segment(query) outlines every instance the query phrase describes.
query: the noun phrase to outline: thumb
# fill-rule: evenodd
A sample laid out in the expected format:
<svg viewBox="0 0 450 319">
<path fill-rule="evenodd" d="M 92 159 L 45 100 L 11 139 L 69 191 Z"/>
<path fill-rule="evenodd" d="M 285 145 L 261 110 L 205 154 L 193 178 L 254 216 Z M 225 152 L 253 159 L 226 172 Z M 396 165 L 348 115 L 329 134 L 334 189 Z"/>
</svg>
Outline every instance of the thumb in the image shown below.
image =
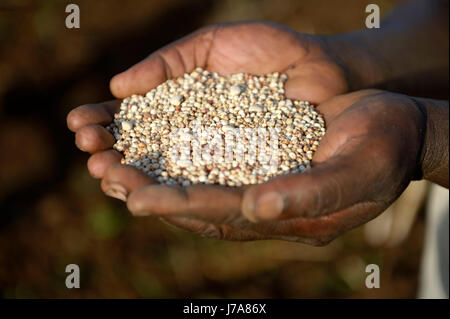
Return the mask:
<svg viewBox="0 0 450 319">
<path fill-rule="evenodd" d="M 376 181 L 376 169 L 370 166 L 371 161 L 369 157 L 370 152 L 358 145 L 358 154 L 339 154 L 316 166 L 306 173 L 300 174 L 285 175 L 263 184 L 251 187 L 245 191 L 242 203 L 242 212 L 249 220 L 255 222 L 265 220 L 277 220 L 298 217 L 314 217 L 331 213 L 348 207 L 363 200 L 367 200 L 372 192 L 374 181 Z"/>
<path fill-rule="evenodd" d="M 127 70 L 113 77 L 110 82 L 110 90 L 113 95 L 118 98 L 124 98 L 133 94 L 144 94 L 161 83 L 171 78 L 180 76 L 195 69 L 197 67 L 205 67 L 207 63 L 208 52 L 210 48 L 213 36 L 213 27 L 205 27 L 158 50 L 142 61 L 133 66 Z"/>
</svg>

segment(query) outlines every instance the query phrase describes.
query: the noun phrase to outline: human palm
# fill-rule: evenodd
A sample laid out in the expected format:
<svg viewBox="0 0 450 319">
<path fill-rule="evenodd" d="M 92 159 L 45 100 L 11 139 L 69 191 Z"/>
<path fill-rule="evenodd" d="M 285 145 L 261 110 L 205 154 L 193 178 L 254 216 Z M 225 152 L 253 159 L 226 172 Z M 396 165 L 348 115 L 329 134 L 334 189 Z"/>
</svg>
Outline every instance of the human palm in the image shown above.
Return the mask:
<svg viewBox="0 0 450 319">
<path fill-rule="evenodd" d="M 396 118 L 404 112 L 401 102 L 397 108 L 386 109 L 386 99 L 371 91 L 331 98 L 347 91 L 346 75 L 327 51 L 326 44 L 316 37 L 297 34 L 293 31 L 277 25 L 262 23 L 240 23 L 214 26 L 202 29 L 152 54 L 145 60 L 113 78 L 110 85 L 112 93 L 119 99 L 134 94 L 143 94 L 164 81 L 200 67 L 225 75 L 238 72 L 261 74 L 272 72 L 287 72 L 286 94 L 289 98 L 307 100 L 320 105 L 319 110 L 326 118 L 327 132 L 313 159 L 313 167 L 307 174 L 282 176 L 264 184 L 245 189 L 206 185 L 199 185 L 183 188 L 156 184 L 145 174 L 132 167 L 119 164 L 121 154 L 111 149 L 115 138 L 102 126 L 111 122 L 118 105 L 117 101 L 79 107 L 68 115 L 68 125 L 76 134 L 77 145 L 83 150 L 93 153 L 87 164 L 91 174 L 102 179 L 102 188 L 108 194 L 126 201 L 131 212 L 137 215 L 154 214 L 177 226 L 205 236 L 235 240 L 274 239 L 294 240 L 312 244 L 325 244 L 342 232 L 373 218 L 387 207 L 400 193 L 409 181 L 413 161 L 408 158 L 408 165 L 403 165 L 396 150 L 402 144 L 398 140 L 398 131 L 390 132 L 389 138 L 380 138 L 386 127 L 377 125 L 379 119 L 392 124 L 384 115 L 387 111 Z M 389 159 L 397 164 L 398 171 L 389 168 Z M 413 118 L 408 124 L 418 125 Z M 379 179 L 384 173 L 388 177 Z"/>
<path fill-rule="evenodd" d="M 207 237 L 235 240 L 276 239 L 295 241 L 316 245 L 325 244 L 344 232 L 370 220 L 382 212 L 397 198 L 416 175 L 421 156 L 421 132 L 423 128 L 423 118 L 413 99 L 405 96 L 373 90 L 366 90 L 336 97 L 321 104 L 318 109 L 325 116 L 328 128 L 313 158 L 312 168 L 306 173 L 279 176 L 266 183 L 245 188 L 233 188 L 213 185 L 196 185 L 185 188 L 154 184 L 150 179 L 135 169 L 119 165 L 109 168 L 103 180 L 103 186 L 108 192 L 108 185 L 119 183 L 125 189 L 131 192 L 127 200 L 128 209 L 137 216 L 156 215 L 177 226 Z"/>
<path fill-rule="evenodd" d="M 289 79 L 286 84 L 287 97 L 307 100 L 316 104 L 336 95 L 346 92 L 348 87 L 343 69 L 333 59 L 324 41 L 319 37 L 299 34 L 289 28 L 273 23 L 248 22 L 244 23 L 218 24 L 204 28 L 159 50 L 140 63 L 134 66 L 127 71 L 113 78 L 111 82 L 111 91 L 116 97 L 123 98 L 132 94 L 139 93 L 143 94 L 152 88 L 170 78 L 180 76 L 198 67 L 202 67 L 210 71 L 225 75 L 241 72 L 256 74 L 264 74 L 274 72 L 286 72 Z"/>
</svg>

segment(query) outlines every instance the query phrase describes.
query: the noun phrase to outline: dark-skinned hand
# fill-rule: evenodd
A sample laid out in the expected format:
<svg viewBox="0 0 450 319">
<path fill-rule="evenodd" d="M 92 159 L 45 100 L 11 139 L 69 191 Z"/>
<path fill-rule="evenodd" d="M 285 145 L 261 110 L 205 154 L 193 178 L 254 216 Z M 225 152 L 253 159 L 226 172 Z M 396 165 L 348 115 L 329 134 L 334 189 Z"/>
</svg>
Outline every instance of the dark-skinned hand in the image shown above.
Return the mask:
<svg viewBox="0 0 450 319">
<path fill-rule="evenodd" d="M 111 80 L 111 90 L 116 97 L 121 98 L 136 93 L 144 93 L 169 78 L 178 76 L 200 66 L 224 75 L 237 72 L 246 72 L 260 74 L 278 71 L 287 73 L 286 95 L 290 98 L 322 103 L 318 109 L 326 118 L 327 132 L 314 156 L 312 169 L 307 174 L 282 176 L 264 184 L 243 189 L 201 185 L 183 188 L 154 184 L 150 178 L 135 168 L 118 164 L 122 155 L 111 149 L 114 139 L 103 126 L 112 121 L 112 116 L 119 106 L 117 101 L 81 106 L 68 115 L 68 127 L 76 133 L 76 142 L 80 149 L 93 153 L 88 162 L 88 169 L 94 177 L 102 178 L 102 189 L 109 195 L 126 200 L 130 211 L 136 215 L 156 215 L 177 226 L 205 236 L 232 240 L 283 239 L 318 245 L 327 243 L 338 235 L 375 217 L 399 196 L 411 179 L 420 159 L 420 131 L 422 127 L 421 115 L 412 99 L 405 96 L 377 91 L 364 91 L 330 98 L 347 90 L 345 73 L 326 51 L 326 45 L 318 38 L 300 35 L 277 25 L 256 23 L 247 23 L 207 27 L 158 51 L 142 62 Z"/>
</svg>

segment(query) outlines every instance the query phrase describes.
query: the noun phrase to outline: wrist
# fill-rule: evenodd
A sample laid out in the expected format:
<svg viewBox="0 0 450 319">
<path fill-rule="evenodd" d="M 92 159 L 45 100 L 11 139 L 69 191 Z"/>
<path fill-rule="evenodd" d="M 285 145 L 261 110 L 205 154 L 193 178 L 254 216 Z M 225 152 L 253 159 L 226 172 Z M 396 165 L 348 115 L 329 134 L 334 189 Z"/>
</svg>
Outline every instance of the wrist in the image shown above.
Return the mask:
<svg viewBox="0 0 450 319">
<path fill-rule="evenodd" d="M 449 142 L 448 138 L 449 130 L 449 103 L 448 101 L 419 98 L 411 98 L 414 102 L 425 114 L 425 125 L 423 135 L 423 145 L 420 156 L 420 168 L 423 174 L 423 178 L 443 186 L 448 187 L 449 181 Z"/>
</svg>

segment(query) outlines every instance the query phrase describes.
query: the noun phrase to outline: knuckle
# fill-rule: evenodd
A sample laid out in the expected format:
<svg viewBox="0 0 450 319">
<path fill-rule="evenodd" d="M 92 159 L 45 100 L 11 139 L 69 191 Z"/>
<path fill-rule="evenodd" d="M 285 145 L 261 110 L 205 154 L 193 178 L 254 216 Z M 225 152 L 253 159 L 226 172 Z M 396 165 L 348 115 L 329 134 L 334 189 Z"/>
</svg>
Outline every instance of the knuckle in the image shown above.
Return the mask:
<svg viewBox="0 0 450 319">
<path fill-rule="evenodd" d="M 211 239 L 220 239 L 224 238 L 224 229 L 222 225 L 208 224 L 206 224 L 199 232 L 199 234 L 203 237 Z"/>
</svg>

